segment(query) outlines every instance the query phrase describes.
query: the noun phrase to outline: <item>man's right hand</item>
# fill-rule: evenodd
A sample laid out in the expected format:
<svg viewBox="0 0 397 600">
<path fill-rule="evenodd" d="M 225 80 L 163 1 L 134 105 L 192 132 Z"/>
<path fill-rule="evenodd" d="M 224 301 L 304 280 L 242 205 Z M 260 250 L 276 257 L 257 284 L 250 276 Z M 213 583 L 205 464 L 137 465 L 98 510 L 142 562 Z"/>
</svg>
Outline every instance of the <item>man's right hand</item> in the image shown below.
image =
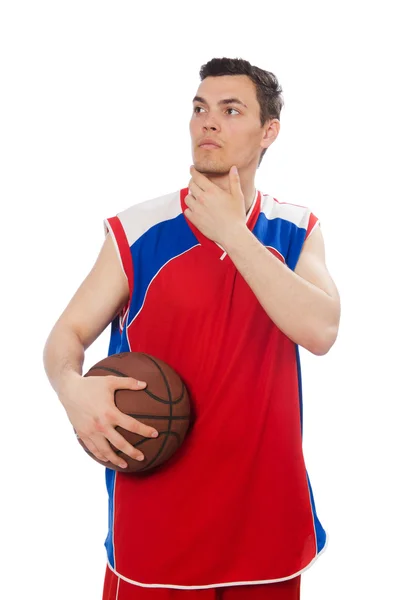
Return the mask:
<svg viewBox="0 0 397 600">
<path fill-rule="evenodd" d="M 58 395 L 77 434 L 90 452 L 99 460 L 104 462 L 111 461 L 114 465 L 125 468 L 129 465 L 111 449 L 109 442 L 125 454 L 136 460 L 143 460 L 143 454 L 126 441 L 124 437 L 114 429 L 118 426 L 145 437 L 157 437 L 158 431 L 125 414 L 116 407 L 114 400 L 115 391 L 120 389 L 143 390 L 147 384 L 130 377 L 104 376 L 92 376 L 84 377 L 76 373 L 71 377 Z"/>
</svg>

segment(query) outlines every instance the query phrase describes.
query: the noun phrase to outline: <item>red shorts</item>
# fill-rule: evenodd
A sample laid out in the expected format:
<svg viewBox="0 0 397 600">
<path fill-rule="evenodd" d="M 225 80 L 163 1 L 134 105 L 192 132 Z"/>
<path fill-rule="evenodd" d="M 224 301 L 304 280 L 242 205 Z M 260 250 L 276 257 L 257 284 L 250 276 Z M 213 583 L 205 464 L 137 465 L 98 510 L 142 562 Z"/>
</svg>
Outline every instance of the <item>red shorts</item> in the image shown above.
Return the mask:
<svg viewBox="0 0 397 600">
<path fill-rule="evenodd" d="M 145 588 L 128 583 L 119 577 L 107 566 L 106 570 L 102 600 L 300 600 L 300 590 L 301 576 L 278 583 L 234 586 L 191 590 L 164 588 Z"/>
</svg>

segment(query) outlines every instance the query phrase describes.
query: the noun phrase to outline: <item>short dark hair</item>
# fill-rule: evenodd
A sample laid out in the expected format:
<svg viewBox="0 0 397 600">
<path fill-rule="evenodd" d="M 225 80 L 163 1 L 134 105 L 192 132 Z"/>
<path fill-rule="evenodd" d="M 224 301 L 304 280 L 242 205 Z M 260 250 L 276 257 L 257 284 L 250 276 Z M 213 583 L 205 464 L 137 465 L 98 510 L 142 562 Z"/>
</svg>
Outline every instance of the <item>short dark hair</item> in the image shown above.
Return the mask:
<svg viewBox="0 0 397 600">
<path fill-rule="evenodd" d="M 248 61 L 238 58 L 232 58 L 214 58 L 202 66 L 199 73 L 201 81 L 210 76 L 214 77 L 226 75 L 247 75 L 256 86 L 256 95 L 260 108 L 260 120 L 262 128 L 268 120 L 275 118 L 280 119 L 280 113 L 284 103 L 282 95 L 283 91 L 275 75 L 272 73 L 252 65 Z M 260 165 L 267 148 L 265 148 L 261 153 L 258 165 Z"/>
</svg>

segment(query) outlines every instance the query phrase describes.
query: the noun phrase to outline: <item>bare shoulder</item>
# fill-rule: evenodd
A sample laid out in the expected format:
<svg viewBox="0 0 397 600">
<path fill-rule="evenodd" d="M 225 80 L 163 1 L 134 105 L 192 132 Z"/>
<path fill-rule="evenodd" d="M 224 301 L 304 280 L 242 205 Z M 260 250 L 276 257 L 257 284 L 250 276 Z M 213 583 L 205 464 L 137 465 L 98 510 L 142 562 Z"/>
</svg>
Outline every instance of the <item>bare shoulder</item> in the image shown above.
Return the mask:
<svg viewBox="0 0 397 600">
<path fill-rule="evenodd" d="M 107 235 L 93 267 L 79 287 L 62 314 L 59 321 L 73 330 L 79 337 L 87 348 L 110 323 L 128 301 L 129 297 L 129 286 L 111 235 Z"/>
</svg>

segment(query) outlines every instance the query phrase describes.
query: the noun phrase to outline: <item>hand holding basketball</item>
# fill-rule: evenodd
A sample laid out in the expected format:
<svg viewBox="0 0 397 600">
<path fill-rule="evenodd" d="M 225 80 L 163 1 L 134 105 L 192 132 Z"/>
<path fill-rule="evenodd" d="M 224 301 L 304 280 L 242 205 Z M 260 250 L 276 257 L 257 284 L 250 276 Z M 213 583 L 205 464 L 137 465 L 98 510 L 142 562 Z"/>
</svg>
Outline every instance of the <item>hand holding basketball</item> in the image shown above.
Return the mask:
<svg viewBox="0 0 397 600">
<path fill-rule="evenodd" d="M 117 426 L 145 437 L 153 437 L 153 433 L 157 435 L 156 430 L 125 414 L 116 407 L 114 397 L 116 390 L 143 390 L 146 386 L 146 382 L 142 383 L 131 377 L 119 377 L 110 375 L 91 377 L 77 376 L 70 380 L 60 394 L 60 399 L 64 407 L 77 435 L 87 448 L 98 460 L 111 462 L 118 467 L 123 467 L 127 466 L 124 460 L 117 455 L 111 448 L 109 441 L 116 448 L 135 460 L 142 456 L 141 452 L 128 443 L 124 437 L 114 429 Z"/>
</svg>

